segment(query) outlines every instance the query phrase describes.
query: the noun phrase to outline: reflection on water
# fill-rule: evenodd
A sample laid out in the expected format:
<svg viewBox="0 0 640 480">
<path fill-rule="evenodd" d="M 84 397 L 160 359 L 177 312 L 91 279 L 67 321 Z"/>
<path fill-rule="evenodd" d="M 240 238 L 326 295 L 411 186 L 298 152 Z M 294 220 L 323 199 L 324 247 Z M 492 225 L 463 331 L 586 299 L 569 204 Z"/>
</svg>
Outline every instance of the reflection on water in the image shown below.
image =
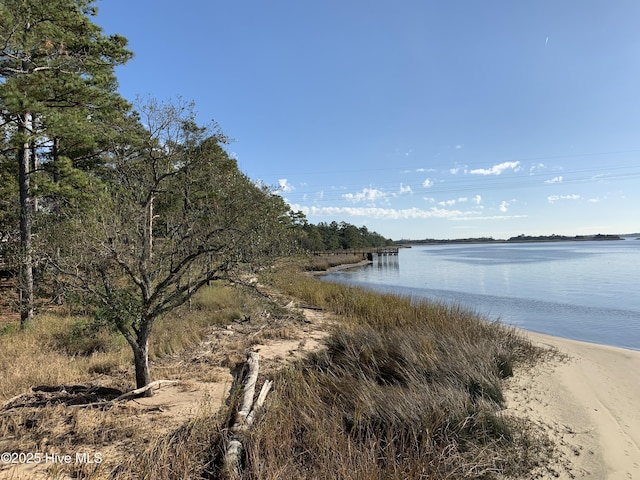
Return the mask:
<svg viewBox="0 0 640 480">
<path fill-rule="evenodd" d="M 386 270 L 384 271 L 392 270 L 399 270 L 399 255 L 376 255 L 373 259 L 372 263 L 365 268 L 375 268 L 379 270 Z"/>
<path fill-rule="evenodd" d="M 374 263 L 364 268 L 332 274 L 326 279 L 419 297 L 460 304 L 495 319 L 527 329 L 582 340 L 640 349 L 640 297 L 637 293 L 638 275 L 640 268 L 640 241 L 627 240 L 616 242 L 572 242 L 516 244 L 446 245 L 417 247 L 401 250 L 400 255 L 374 259 Z"/>
</svg>

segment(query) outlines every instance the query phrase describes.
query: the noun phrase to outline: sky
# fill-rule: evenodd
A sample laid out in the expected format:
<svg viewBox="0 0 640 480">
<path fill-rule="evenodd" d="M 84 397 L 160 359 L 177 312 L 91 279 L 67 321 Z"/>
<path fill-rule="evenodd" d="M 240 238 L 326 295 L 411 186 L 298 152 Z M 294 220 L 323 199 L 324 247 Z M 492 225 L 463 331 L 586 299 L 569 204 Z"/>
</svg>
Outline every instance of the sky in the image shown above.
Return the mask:
<svg viewBox="0 0 640 480">
<path fill-rule="evenodd" d="M 277 189 L 294 211 L 303 211 L 310 223 L 344 221 L 394 239 L 493 237 L 502 239 L 517 235 L 628 233 L 640 231 L 640 4 L 637 0 L 541 0 L 522 2 L 508 0 L 185 0 L 100 0 L 95 20 L 107 34 L 117 33 L 127 37 L 135 58 L 116 70 L 122 96 L 132 101 L 138 98 L 194 100 L 201 124 L 215 120 L 234 141 L 226 147 L 246 176 Z"/>
</svg>

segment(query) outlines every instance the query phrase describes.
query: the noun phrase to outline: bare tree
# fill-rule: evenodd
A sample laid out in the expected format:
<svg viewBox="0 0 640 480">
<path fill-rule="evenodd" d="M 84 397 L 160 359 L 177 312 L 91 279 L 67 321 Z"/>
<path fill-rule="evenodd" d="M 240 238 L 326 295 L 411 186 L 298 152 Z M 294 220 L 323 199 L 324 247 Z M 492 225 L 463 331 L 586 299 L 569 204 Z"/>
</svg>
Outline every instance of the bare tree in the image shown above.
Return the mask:
<svg viewBox="0 0 640 480">
<path fill-rule="evenodd" d="M 192 105 L 148 103 L 141 111 L 141 123 L 146 126 L 140 133 L 138 143 L 115 149 L 100 185 L 100 195 L 86 215 L 70 218 L 63 233 L 58 232 L 58 243 L 63 243 L 58 266 L 64 273 L 68 286 L 84 293 L 97 307 L 96 312 L 113 323 L 124 336 L 134 351 L 137 388 L 144 387 L 151 382 L 148 360 L 149 338 L 156 320 L 187 301 L 198 289 L 214 279 L 230 279 L 238 276 L 243 268 L 255 268 L 284 246 L 288 208 L 281 198 L 256 185 L 238 170 L 236 163 L 219 145 L 226 140 L 217 128 L 201 128 L 196 125 Z"/>
</svg>

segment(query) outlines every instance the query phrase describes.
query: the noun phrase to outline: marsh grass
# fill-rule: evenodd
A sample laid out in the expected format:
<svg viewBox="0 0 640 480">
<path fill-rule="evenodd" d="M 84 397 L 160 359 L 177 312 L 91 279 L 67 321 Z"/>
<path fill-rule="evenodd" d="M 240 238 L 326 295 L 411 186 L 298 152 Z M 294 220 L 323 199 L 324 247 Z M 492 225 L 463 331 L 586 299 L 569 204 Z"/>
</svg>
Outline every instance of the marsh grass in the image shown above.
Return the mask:
<svg viewBox="0 0 640 480">
<path fill-rule="evenodd" d="M 363 259 L 362 255 L 357 255 L 350 253 L 336 253 L 332 254 L 318 255 L 307 258 L 305 262 L 305 269 L 309 271 L 323 271 L 335 266 L 358 263 L 364 260 Z"/>
<path fill-rule="evenodd" d="M 491 322 L 462 308 L 327 283 L 281 268 L 277 274 L 268 274 L 278 290 L 303 302 L 337 314 L 340 320 L 319 350 L 273 374 L 275 388 L 252 428 L 243 434 L 245 453 L 241 474 L 242 479 L 439 479 L 452 478 L 485 479 L 528 478 L 528 473 L 549 456 L 549 443 L 529 431 L 529 424 L 502 416 L 502 380 L 521 364 L 534 361 L 542 354 L 513 329 Z M 59 405 L 0 417 L 0 437 L 5 450 L 42 449 L 51 445 L 68 448 L 82 443 L 101 448 L 120 448 L 119 466 L 103 464 L 98 471 L 88 466 L 76 467 L 75 478 L 114 478 L 131 479 L 222 478 L 220 466 L 228 435 L 229 418 L 233 417 L 233 403 L 216 412 L 205 402 L 198 417 L 166 435 L 150 433 L 162 426 L 138 419 L 123 407 L 109 412 L 79 410 L 72 412 Z M 132 385 L 130 347 L 114 332 L 93 327 L 87 318 L 49 314 L 40 316 L 34 328 L 23 332 L 7 328 L 0 336 L 0 397 L 5 400 L 39 384 L 85 383 L 106 372 L 110 383 L 126 389 Z M 152 358 L 168 357 L 203 340 L 208 328 L 257 316 L 260 323 L 270 326 L 252 338 L 296 338 L 286 325 L 277 327 L 277 315 L 283 315 L 282 306 L 267 306 L 237 288 L 216 285 L 199 293 L 176 317 L 168 317 L 157 323 L 152 339 Z M 242 349 L 250 345 L 252 337 L 242 340 Z M 143 425 L 148 434 L 139 431 Z"/>
<path fill-rule="evenodd" d="M 280 280 L 281 288 L 304 301 L 339 314 L 344 320 L 326 341 L 326 349 L 314 353 L 275 375 L 276 390 L 269 401 L 268 411 L 246 437 L 247 453 L 242 478 L 343 479 L 468 478 L 521 478 L 547 455 L 547 446 L 527 433 L 526 425 L 509 420 L 500 414 L 504 400 L 500 383 L 518 363 L 533 361 L 540 353 L 513 329 L 494 323 L 461 308 L 379 293 L 288 275 Z"/>
<path fill-rule="evenodd" d="M 325 347 L 274 373 L 275 389 L 267 400 L 267 408 L 243 437 L 245 453 L 239 479 L 444 479 L 461 478 L 486 479 L 527 478 L 530 471 L 549 456 L 549 443 L 529 431 L 526 421 L 504 418 L 500 412 L 503 401 L 501 382 L 517 365 L 533 361 L 541 354 L 514 330 L 488 321 L 465 309 L 335 285 L 296 275 L 293 271 L 282 270 L 277 283 L 280 289 L 304 302 L 339 314 L 341 319 L 325 342 Z M 134 461 L 127 462 L 118 473 L 118 478 L 172 479 L 177 478 L 225 478 L 221 469 L 234 402 L 218 412 L 208 412 L 151 445 Z"/>
</svg>

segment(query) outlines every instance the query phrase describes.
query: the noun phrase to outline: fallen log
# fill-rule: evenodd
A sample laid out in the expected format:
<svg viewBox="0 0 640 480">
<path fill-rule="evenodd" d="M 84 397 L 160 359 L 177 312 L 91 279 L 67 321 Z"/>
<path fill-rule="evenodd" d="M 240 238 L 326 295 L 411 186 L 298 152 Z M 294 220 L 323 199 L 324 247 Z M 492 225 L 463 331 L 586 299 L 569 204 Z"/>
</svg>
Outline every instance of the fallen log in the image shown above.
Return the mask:
<svg viewBox="0 0 640 480">
<path fill-rule="evenodd" d="M 259 371 L 259 354 L 256 352 L 251 352 L 247 360 L 248 372 L 245 378 L 241 402 L 233 424 L 230 429 L 233 434 L 228 443 L 223 462 L 223 470 L 227 478 L 234 479 L 240 478 L 240 474 L 241 458 L 243 454 L 243 447 L 239 433 L 246 431 L 253 422 L 255 418 L 256 411 L 262 407 L 272 386 L 273 382 L 267 379 L 254 403 L 255 388 Z"/>
<path fill-rule="evenodd" d="M 245 429 L 252 424 L 255 417 L 256 411 L 260 409 L 263 405 L 267 395 L 271 389 L 273 382 L 267 379 L 263 385 L 259 395 L 255 403 L 253 408 L 246 418 L 245 425 Z"/>
<path fill-rule="evenodd" d="M 259 369 L 259 354 L 256 352 L 250 352 L 247 361 L 248 370 L 243 389 L 243 395 L 239 410 L 238 410 L 232 430 L 239 428 L 244 425 L 253 405 L 254 400 L 253 400 Z"/>
</svg>

